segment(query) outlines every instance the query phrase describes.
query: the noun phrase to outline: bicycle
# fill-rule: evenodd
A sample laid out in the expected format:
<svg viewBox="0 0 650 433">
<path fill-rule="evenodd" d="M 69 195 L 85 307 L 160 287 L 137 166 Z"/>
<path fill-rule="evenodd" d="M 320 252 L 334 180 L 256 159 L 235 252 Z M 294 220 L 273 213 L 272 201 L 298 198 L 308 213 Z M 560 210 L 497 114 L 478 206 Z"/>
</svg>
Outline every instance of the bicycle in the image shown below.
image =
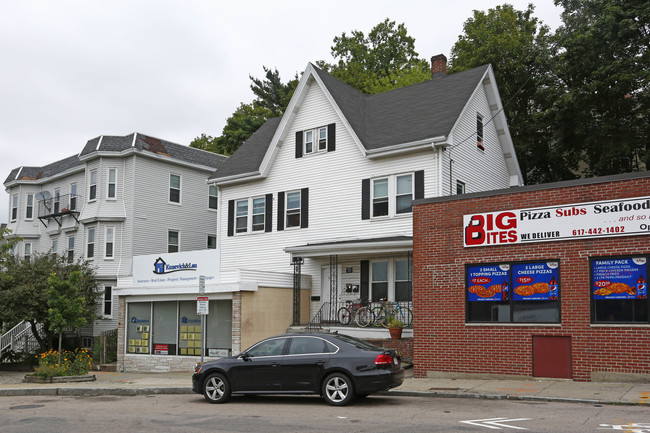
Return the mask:
<svg viewBox="0 0 650 433">
<path fill-rule="evenodd" d="M 343 325 L 348 325 L 355 317 L 358 310 L 364 306 L 368 302 L 361 299 L 355 301 L 349 300 L 345 301 L 347 306 L 342 306 L 337 312 L 337 318 L 339 322 Z"/>
<path fill-rule="evenodd" d="M 407 307 L 402 308 L 398 302 L 391 302 L 382 298 L 380 301 L 380 306 L 372 308 L 373 318 L 372 324 L 377 327 L 382 326 L 388 329 L 390 320 L 388 319 L 393 319 L 399 321 L 406 327 L 410 326 L 413 322 L 413 313 L 411 309 Z"/>
<path fill-rule="evenodd" d="M 367 327 L 374 322 L 374 316 L 371 308 L 369 305 L 365 305 L 357 310 L 355 314 L 355 320 L 356 324 L 360 327 Z"/>
</svg>

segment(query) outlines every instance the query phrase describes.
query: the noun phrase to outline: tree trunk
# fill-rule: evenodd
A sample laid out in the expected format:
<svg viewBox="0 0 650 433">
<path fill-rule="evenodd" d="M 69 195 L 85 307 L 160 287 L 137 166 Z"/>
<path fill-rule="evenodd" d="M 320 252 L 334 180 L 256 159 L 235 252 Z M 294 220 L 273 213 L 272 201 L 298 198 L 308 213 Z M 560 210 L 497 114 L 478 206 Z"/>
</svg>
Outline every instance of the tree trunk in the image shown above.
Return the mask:
<svg viewBox="0 0 650 433">
<path fill-rule="evenodd" d="M 58 365 L 61 366 L 61 358 L 62 340 L 63 332 L 62 330 L 59 334 L 58 354 Z"/>
</svg>

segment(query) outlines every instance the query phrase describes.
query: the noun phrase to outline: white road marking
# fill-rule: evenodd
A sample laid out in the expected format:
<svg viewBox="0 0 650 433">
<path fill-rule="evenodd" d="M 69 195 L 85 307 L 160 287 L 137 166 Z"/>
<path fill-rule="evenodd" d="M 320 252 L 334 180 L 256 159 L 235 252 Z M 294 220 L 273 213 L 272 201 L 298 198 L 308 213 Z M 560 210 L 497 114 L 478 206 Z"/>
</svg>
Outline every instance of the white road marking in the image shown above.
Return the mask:
<svg viewBox="0 0 650 433">
<path fill-rule="evenodd" d="M 510 422 L 526 420 L 531 420 L 531 418 L 520 418 L 516 419 L 500 418 L 488 418 L 490 419 L 468 420 L 459 422 L 472 425 L 494 429 L 508 428 L 515 429 L 527 430 L 526 428 L 508 425 L 503 423 Z"/>
</svg>

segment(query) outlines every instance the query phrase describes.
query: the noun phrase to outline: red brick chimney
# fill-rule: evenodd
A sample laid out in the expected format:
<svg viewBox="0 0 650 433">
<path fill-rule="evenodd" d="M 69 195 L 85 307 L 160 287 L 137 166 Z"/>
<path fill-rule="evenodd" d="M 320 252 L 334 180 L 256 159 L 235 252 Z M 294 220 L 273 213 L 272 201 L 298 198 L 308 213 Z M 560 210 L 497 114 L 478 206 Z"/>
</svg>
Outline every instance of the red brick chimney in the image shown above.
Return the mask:
<svg viewBox="0 0 650 433">
<path fill-rule="evenodd" d="M 432 78 L 439 76 L 443 76 L 447 74 L 447 60 L 446 56 L 442 54 L 438 54 L 431 58 L 431 74 Z"/>
</svg>

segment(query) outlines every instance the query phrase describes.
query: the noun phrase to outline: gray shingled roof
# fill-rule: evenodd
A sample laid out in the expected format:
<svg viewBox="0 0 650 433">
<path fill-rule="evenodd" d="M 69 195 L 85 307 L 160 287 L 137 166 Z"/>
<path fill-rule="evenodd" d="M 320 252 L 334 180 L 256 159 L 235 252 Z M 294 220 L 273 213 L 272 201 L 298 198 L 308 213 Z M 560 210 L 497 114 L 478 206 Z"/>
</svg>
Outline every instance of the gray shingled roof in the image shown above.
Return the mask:
<svg viewBox="0 0 650 433">
<path fill-rule="evenodd" d="M 489 66 L 485 65 L 480 67 L 450 75 L 435 77 L 425 82 L 373 95 L 365 95 L 329 74 L 314 66 L 316 72 L 365 148 L 371 150 L 448 135 L 469 99 L 487 70 Z M 240 174 L 257 172 L 270 143 L 280 122 L 279 117 L 269 120 L 243 145 L 230 158 L 218 172 L 213 173 L 210 179 L 214 180 Z"/>
<path fill-rule="evenodd" d="M 132 148 L 134 133 L 126 136 L 105 136 L 92 139 L 87 142 L 80 154 L 63 159 L 42 167 L 20 167 L 12 170 L 4 183 L 19 180 L 37 180 L 54 176 L 75 167 L 84 165 L 80 158 L 98 151 L 105 152 L 120 152 Z M 180 161 L 209 167 L 218 170 L 228 158 L 225 156 L 169 142 L 141 134 L 137 134 L 135 145 L 136 150 L 143 152 L 149 152 L 169 157 Z M 101 137 L 101 143 L 98 150 L 97 146 Z"/>
<path fill-rule="evenodd" d="M 74 168 L 83 166 L 85 164 L 80 161 L 78 155 L 74 155 L 52 163 L 42 167 L 30 167 L 26 166 L 13 169 L 5 180 L 4 184 L 16 180 L 38 180 L 43 178 L 47 178 Z"/>
<path fill-rule="evenodd" d="M 225 156 L 178 144 L 141 134 L 138 133 L 134 146 L 139 151 L 150 152 L 156 154 L 170 157 L 182 161 L 214 168 L 218 170 L 228 158 Z M 112 151 L 120 152 L 132 148 L 134 133 L 126 136 L 104 136 L 89 140 L 80 154 L 81 157 L 92 154 L 97 151 L 101 152 Z M 96 149 L 101 137 L 100 149 Z"/>
</svg>

